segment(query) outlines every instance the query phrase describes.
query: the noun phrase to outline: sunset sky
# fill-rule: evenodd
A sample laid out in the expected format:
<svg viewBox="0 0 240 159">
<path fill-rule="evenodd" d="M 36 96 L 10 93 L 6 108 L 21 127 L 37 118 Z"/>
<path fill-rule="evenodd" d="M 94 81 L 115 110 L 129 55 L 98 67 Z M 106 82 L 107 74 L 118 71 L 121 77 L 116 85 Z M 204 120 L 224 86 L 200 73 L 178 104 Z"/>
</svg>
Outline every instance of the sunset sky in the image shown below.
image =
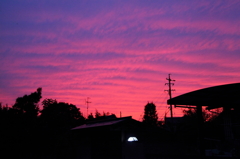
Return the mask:
<svg viewBox="0 0 240 159">
<path fill-rule="evenodd" d="M 60 102 L 74 103 L 86 116 L 87 112 L 85 98 L 90 97 L 89 112 L 106 112 L 115 113 L 118 117 L 121 111 L 123 116 L 133 116 L 134 119 L 141 120 L 145 105 L 149 102 L 155 102 L 160 120 L 169 109 L 167 105 L 168 93 L 163 91 L 169 87 L 165 85 L 169 73 L 175 81 L 173 97 L 191 91 L 202 88 L 229 83 L 235 83 L 240 81 L 240 0 L 201 0 L 197 1 L 187 0 L 95 0 L 43 0 L 39 1 L 25 0 L 0 0 L 0 102 L 4 104 L 13 105 L 17 97 L 34 92 L 39 87 L 43 87 L 42 99 L 49 98 L 55 99 Z M 181 116 L 182 109 L 176 108 L 173 116 Z"/>
</svg>

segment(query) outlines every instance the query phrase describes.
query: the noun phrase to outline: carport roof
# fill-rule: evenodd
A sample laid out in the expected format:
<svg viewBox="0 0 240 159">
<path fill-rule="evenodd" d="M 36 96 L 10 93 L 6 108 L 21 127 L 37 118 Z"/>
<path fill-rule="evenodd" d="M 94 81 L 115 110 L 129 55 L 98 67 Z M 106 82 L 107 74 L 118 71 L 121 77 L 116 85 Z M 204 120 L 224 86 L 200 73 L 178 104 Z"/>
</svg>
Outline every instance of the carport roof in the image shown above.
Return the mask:
<svg viewBox="0 0 240 159">
<path fill-rule="evenodd" d="M 207 110 L 208 109 L 212 109 L 222 107 L 231 107 L 240 106 L 240 83 L 231 83 L 233 84 L 228 84 L 210 87 L 198 90 L 183 94 L 168 100 L 167 102 L 168 104 L 177 105 L 183 105 L 198 106 L 196 105 L 204 106 L 208 106 Z"/>
</svg>

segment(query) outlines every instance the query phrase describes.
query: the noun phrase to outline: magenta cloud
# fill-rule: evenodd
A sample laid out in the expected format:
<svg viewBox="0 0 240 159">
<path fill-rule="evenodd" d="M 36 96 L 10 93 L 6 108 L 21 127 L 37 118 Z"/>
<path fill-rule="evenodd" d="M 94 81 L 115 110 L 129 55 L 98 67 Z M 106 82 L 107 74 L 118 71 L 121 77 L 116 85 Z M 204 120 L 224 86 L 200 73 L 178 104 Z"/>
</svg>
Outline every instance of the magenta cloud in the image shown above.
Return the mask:
<svg viewBox="0 0 240 159">
<path fill-rule="evenodd" d="M 228 1 L 213 1 L 209 0 L 197 1 L 166 1 L 162 0 L 158 1 L 111 1 L 107 0 L 97 1 L 41 1 L 37 2 L 24 0 L 20 1 L 0 1 L 1 10 L 0 23 L 0 60 L 1 64 L 0 71 L 0 103 L 12 105 L 17 97 L 33 92 L 39 87 L 43 87 L 43 99 L 51 98 L 77 105 L 86 116 L 85 98 L 90 97 L 92 102 L 89 108 L 89 112 L 102 111 L 113 113 L 119 116 L 120 110 L 124 116 L 132 115 L 135 119 L 140 120 L 145 106 L 147 102 L 154 102 L 157 106 L 160 119 L 169 111 L 166 101 L 169 95 L 163 90 L 167 89 L 166 78 L 170 72 L 175 81 L 173 96 L 198 89 L 216 85 L 239 82 L 240 76 L 240 10 L 240 2 L 236 0 Z M 182 116 L 182 109 L 174 109 L 175 116 Z"/>
</svg>

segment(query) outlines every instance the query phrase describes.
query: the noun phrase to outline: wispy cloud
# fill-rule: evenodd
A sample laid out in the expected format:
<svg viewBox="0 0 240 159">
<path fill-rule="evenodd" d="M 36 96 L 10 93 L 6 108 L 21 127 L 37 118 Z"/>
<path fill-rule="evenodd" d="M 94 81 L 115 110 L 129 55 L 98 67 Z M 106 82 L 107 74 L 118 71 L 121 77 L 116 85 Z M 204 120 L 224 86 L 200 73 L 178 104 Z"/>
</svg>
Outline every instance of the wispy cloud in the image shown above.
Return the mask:
<svg viewBox="0 0 240 159">
<path fill-rule="evenodd" d="M 167 75 L 171 73 L 176 82 L 174 96 L 194 90 L 210 86 L 236 82 L 239 82 L 240 54 L 240 22 L 239 1 L 136 1 L 70 1 L 35 1 L 0 1 L 1 10 L 0 23 L 0 60 L 1 64 L 0 71 L 0 102 L 13 104 L 17 97 L 33 92 L 38 87 L 43 87 L 43 98 L 51 98 L 75 104 L 85 112 L 86 108 L 84 101 L 86 97 L 91 97 L 92 102 L 89 110 L 93 112 L 96 110 L 112 112 L 118 114 L 121 110 L 123 115 L 132 115 L 136 119 L 140 119 L 144 106 L 148 101 L 156 103 L 160 115 L 164 114 L 168 108 L 166 101 L 168 96 L 164 89 Z M 181 115 L 181 110 L 175 109 L 175 115 Z"/>
</svg>

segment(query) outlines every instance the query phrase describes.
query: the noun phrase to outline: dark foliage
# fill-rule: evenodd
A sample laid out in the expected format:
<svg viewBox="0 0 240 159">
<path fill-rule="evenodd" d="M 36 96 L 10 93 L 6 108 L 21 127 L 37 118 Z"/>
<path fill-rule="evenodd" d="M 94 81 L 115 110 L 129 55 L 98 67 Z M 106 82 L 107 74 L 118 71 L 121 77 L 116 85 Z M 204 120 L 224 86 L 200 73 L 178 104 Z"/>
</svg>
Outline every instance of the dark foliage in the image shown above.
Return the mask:
<svg viewBox="0 0 240 159">
<path fill-rule="evenodd" d="M 196 109 L 192 108 L 188 108 L 188 109 L 183 110 L 183 114 L 184 114 L 183 118 L 186 120 L 189 120 L 189 122 L 192 121 L 192 122 L 196 122 L 197 118 L 197 116 Z M 204 122 L 206 122 L 212 120 L 215 116 L 213 113 L 209 112 L 206 111 L 208 110 L 203 109 L 202 111 L 202 115 Z"/>
<path fill-rule="evenodd" d="M 39 111 L 38 103 L 42 97 L 41 95 L 42 91 L 42 88 L 38 88 L 36 92 L 32 93 L 29 95 L 25 95 L 22 97 L 18 97 L 16 100 L 15 105 L 14 103 L 13 108 L 17 114 L 24 114 L 26 116 L 32 117 L 36 117 L 38 115 Z"/>
<path fill-rule="evenodd" d="M 102 116 L 100 112 L 97 110 L 95 112 L 95 118 L 98 118 Z"/>
<path fill-rule="evenodd" d="M 90 120 L 94 119 L 94 117 L 92 113 L 89 114 L 87 119 Z"/>
<path fill-rule="evenodd" d="M 53 125 L 63 127 L 72 127 L 84 122 L 84 118 L 81 113 L 79 107 L 78 109 L 75 105 L 62 102 L 57 102 L 56 100 L 50 99 L 46 99 L 42 102 L 43 106 L 43 110 L 41 111 L 41 115 L 40 117 L 42 121 L 46 121 L 46 124 L 51 125 Z"/>
<path fill-rule="evenodd" d="M 15 103 L 12 107 L 4 106 L 0 103 L 0 115 L 1 137 L 0 135 L 1 150 L 2 152 L 0 157 L 5 159 L 7 155 L 9 159 L 10 158 L 26 159 L 35 158 L 71 158 L 71 141 L 69 136 L 70 130 L 72 127 L 83 124 L 85 120 L 80 111 L 75 105 L 62 102 L 58 102 L 52 99 L 46 99 L 42 102 L 43 108 L 42 112 L 39 109 L 39 102 L 41 98 L 42 89 L 38 88 L 36 92 L 26 95 L 17 98 Z"/>
<path fill-rule="evenodd" d="M 146 107 L 145 105 L 143 120 L 143 123 L 145 123 L 149 125 L 156 126 L 158 125 L 158 115 L 156 109 L 156 107 L 154 103 L 147 103 Z"/>
<path fill-rule="evenodd" d="M 103 120 L 109 117 L 115 117 L 116 119 L 116 115 L 112 113 L 112 114 L 108 112 L 103 112 L 102 114 L 97 110 L 96 109 L 95 114 L 94 116 L 91 112 L 88 116 L 87 121 L 90 121 Z"/>
<path fill-rule="evenodd" d="M 17 98 L 15 103 L 12 108 L 5 107 L 1 107 L 1 130 L 2 128 L 1 142 L 3 149 L 3 156 L 6 155 L 10 158 L 36 158 L 35 156 L 38 152 L 39 128 L 38 127 L 38 116 L 39 110 L 38 103 L 41 98 L 41 93 L 42 89 L 38 88 L 36 92 L 32 93 L 29 95 L 25 95 L 22 97 Z"/>
<path fill-rule="evenodd" d="M 41 141 L 43 145 L 45 145 L 46 146 L 42 148 L 42 152 L 49 156 L 56 155 L 57 155 L 57 158 L 66 157 L 70 155 L 71 155 L 70 147 L 71 147 L 69 135 L 70 129 L 78 125 L 79 125 L 83 124 L 85 120 L 80 111 L 75 105 L 62 102 L 57 102 L 56 100 L 50 99 L 46 99 L 42 101 L 43 109 L 39 118 L 42 135 Z"/>
</svg>

